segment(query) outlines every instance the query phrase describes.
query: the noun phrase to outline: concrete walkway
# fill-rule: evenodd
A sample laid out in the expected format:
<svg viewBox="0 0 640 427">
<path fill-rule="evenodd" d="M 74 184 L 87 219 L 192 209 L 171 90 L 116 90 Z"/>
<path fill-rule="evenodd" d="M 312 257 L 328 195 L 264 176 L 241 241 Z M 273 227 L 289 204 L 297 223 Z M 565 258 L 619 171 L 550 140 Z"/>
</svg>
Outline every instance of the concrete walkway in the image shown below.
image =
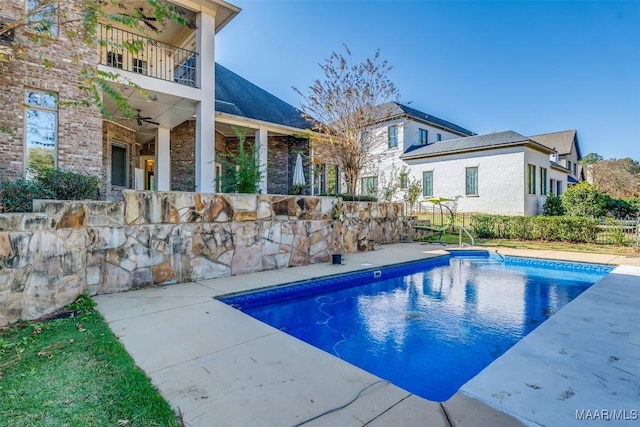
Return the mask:
<svg viewBox="0 0 640 427">
<path fill-rule="evenodd" d="M 636 286 L 640 286 L 640 259 L 587 254 L 526 251 L 526 256 L 615 264 L 622 263 L 637 267 L 623 267 L 572 302 L 468 383 L 451 399 L 443 404 L 427 401 L 223 304 L 215 299 L 222 295 L 258 288 L 442 255 L 443 245 L 398 244 L 384 246 L 379 251 L 346 255 L 343 266 L 320 264 L 100 296 L 95 298 L 99 309 L 127 350 L 189 426 L 292 426 L 323 415 L 303 425 L 378 426 L 471 426 L 570 425 L 577 409 L 596 409 L 606 403 L 610 409 L 634 409 L 632 402 L 638 401 L 640 338 L 637 331 L 639 315 Z M 571 380 L 554 389 L 558 376 L 590 377 L 583 381 Z M 569 408 L 574 396 L 580 396 L 583 407 Z M 603 369 L 622 369 L 619 380 Z M 522 367 L 535 365 L 533 380 Z M 522 251 L 499 250 L 501 254 L 525 255 Z M 354 402 L 342 409 L 321 415 L 357 398 Z M 561 414 L 550 417 L 538 416 L 545 411 Z M 557 359 L 564 363 L 561 370 L 554 368 Z M 599 349 L 608 356 L 591 357 Z M 610 397 L 605 386 L 617 394 Z M 593 398 L 592 408 L 584 405 Z"/>
</svg>

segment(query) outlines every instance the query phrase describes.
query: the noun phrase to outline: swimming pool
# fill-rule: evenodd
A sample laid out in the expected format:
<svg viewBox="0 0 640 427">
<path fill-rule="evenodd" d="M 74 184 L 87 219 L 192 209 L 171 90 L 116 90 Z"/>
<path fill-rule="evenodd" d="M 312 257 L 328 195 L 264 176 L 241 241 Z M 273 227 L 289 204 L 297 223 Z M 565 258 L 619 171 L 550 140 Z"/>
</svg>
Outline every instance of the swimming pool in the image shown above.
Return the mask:
<svg viewBox="0 0 640 427">
<path fill-rule="evenodd" d="M 411 263 L 320 279 L 221 299 L 252 316 L 429 400 L 446 401 L 465 383 L 549 317 L 609 272 L 613 267 L 509 257 L 504 258 L 483 251 L 454 251 L 451 255 Z"/>
</svg>

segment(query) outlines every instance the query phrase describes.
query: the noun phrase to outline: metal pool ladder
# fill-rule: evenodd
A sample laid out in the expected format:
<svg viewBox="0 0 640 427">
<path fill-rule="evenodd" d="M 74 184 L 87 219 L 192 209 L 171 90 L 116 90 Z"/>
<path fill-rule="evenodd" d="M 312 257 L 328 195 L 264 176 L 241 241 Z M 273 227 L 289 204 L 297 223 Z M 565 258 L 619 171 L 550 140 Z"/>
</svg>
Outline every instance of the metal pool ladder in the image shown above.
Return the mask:
<svg viewBox="0 0 640 427">
<path fill-rule="evenodd" d="M 460 226 L 459 227 L 459 246 L 461 247 L 466 246 L 470 246 L 465 243 L 462 242 L 462 232 L 464 231 L 465 234 L 470 238 L 471 242 L 471 247 L 475 246 L 475 242 L 473 237 L 462 225 Z"/>
</svg>

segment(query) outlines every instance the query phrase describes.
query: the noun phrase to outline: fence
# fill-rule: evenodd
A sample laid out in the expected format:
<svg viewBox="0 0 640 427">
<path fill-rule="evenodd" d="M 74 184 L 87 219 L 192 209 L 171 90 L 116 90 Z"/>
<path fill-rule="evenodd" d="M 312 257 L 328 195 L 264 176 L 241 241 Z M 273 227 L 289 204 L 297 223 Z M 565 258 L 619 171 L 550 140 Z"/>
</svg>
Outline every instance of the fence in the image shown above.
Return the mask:
<svg viewBox="0 0 640 427">
<path fill-rule="evenodd" d="M 631 246 L 640 247 L 640 216 L 639 218 L 622 220 L 618 219 L 601 219 L 600 222 L 601 223 L 599 231 L 596 236 L 596 243 L 601 244 L 606 244 L 620 246 Z"/>
<path fill-rule="evenodd" d="M 608 245 L 640 247 L 640 217 L 633 219 L 601 219 L 599 230 L 596 235 L 595 244 Z M 450 214 L 446 208 L 439 209 L 441 206 L 423 203 L 417 203 L 413 206 L 405 205 L 405 211 L 414 216 L 419 220 L 434 226 L 439 226 L 450 222 Z M 457 234 L 460 226 L 468 230 L 471 234 L 475 236 L 472 225 L 472 221 L 475 213 L 462 213 L 454 212 L 454 219 L 450 231 Z"/>
</svg>

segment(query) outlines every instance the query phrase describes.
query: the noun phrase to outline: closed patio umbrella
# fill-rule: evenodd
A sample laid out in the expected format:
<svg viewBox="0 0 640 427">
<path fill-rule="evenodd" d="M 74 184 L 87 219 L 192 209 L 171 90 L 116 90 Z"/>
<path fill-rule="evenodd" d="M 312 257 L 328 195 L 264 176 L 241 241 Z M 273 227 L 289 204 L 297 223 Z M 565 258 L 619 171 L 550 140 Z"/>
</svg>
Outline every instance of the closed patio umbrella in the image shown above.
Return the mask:
<svg viewBox="0 0 640 427">
<path fill-rule="evenodd" d="M 293 180 L 292 182 L 293 186 L 304 186 L 305 184 L 305 179 L 304 175 L 302 162 L 302 158 L 300 153 L 298 153 L 296 159 L 293 176 Z"/>
</svg>

